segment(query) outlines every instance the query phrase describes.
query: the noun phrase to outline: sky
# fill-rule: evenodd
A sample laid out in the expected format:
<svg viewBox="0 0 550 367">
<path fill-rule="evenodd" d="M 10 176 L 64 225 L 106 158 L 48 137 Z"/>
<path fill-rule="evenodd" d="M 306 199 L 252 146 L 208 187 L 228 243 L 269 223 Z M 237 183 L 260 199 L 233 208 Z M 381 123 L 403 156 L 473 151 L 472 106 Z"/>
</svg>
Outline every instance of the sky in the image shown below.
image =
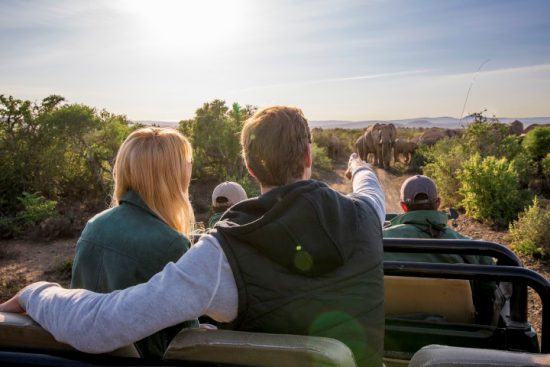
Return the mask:
<svg viewBox="0 0 550 367">
<path fill-rule="evenodd" d="M 290 105 L 302 108 L 308 118 L 314 120 L 364 120 L 446 116 L 461 117 L 468 89 L 472 88 L 463 114 L 487 109 L 489 115 L 512 117 L 550 116 L 550 1 L 542 0 L 362 0 L 358 1 L 324 0 L 313 1 L 303 0 L 97 0 L 93 1 L 63 0 L 52 1 L 0 0 L 0 93 L 37 101 L 50 94 L 61 94 L 71 103 L 82 103 L 125 115 L 134 120 L 176 121 L 192 117 L 196 109 L 209 100 L 217 99 L 259 106 Z"/>
</svg>

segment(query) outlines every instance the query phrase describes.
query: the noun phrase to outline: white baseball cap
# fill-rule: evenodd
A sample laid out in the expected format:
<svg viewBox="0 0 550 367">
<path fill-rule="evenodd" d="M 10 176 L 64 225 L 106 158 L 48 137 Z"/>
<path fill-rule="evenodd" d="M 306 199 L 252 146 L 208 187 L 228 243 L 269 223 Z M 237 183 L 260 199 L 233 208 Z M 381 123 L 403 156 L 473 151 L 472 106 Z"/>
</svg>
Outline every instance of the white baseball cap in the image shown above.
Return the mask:
<svg viewBox="0 0 550 367">
<path fill-rule="evenodd" d="M 218 197 L 225 197 L 231 205 L 237 204 L 239 202 L 247 199 L 247 195 L 245 191 L 241 185 L 235 182 L 231 182 L 227 181 L 217 185 L 213 191 L 212 198 L 212 205 L 216 206 Z"/>
</svg>

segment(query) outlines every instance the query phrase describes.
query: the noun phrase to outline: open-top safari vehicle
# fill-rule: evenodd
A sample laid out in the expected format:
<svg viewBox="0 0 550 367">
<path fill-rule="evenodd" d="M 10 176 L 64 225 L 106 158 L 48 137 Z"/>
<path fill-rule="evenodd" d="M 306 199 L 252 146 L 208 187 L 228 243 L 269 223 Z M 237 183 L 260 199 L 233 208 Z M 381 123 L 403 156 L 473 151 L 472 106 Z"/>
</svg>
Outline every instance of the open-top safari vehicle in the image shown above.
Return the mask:
<svg viewBox="0 0 550 367">
<path fill-rule="evenodd" d="M 484 241 L 458 240 L 384 239 L 385 252 L 436 253 L 492 256 L 496 261 L 495 265 L 447 264 L 401 262 L 385 262 L 386 316 L 385 353 L 384 364 L 390 366 L 550 366 L 550 283 L 535 271 L 524 268 L 513 252 L 501 245 Z M 0 318 L 0 365 L 81 366 L 115 365 L 122 366 L 156 365 L 171 366 L 197 365 L 248 366 L 356 366 L 352 353 L 343 343 L 333 339 L 307 336 L 252 333 L 223 330 L 183 329 L 170 345 L 162 361 L 146 361 L 141 359 L 133 345 L 105 355 L 91 355 L 79 352 L 66 345 L 56 342 L 53 337 L 26 316 L 1 313 Z M 477 322 L 470 281 L 494 281 L 496 286 L 492 320 L 484 324 Z M 528 320 L 528 288 L 532 289 L 540 296 L 542 303 L 542 330 L 540 340 Z"/>
</svg>

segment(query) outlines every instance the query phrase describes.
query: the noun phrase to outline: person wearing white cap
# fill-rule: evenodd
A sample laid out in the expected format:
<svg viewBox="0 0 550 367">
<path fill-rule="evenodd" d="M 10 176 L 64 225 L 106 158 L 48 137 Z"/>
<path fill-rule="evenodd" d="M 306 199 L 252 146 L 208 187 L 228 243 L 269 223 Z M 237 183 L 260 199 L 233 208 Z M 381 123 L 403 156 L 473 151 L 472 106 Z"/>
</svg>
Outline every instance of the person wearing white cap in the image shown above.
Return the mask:
<svg viewBox="0 0 550 367">
<path fill-rule="evenodd" d="M 215 224 L 219 221 L 225 211 L 234 205 L 248 198 L 246 192 L 242 186 L 236 182 L 226 181 L 216 186 L 212 195 L 212 211 L 213 213 L 208 223 L 208 228 L 213 228 Z"/>
</svg>

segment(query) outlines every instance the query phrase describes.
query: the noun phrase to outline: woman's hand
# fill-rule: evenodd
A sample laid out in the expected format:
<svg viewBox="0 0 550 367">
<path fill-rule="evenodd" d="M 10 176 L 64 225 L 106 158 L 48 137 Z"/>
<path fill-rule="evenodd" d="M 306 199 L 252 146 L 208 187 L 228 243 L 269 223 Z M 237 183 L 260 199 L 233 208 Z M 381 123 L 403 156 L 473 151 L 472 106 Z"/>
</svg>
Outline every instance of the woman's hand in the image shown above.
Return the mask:
<svg viewBox="0 0 550 367">
<path fill-rule="evenodd" d="M 21 305 L 20 306 L 19 300 L 21 291 L 19 291 L 16 295 L 7 301 L 1 304 L 0 305 L 0 312 L 19 313 L 24 313 L 25 311 Z"/>
</svg>

